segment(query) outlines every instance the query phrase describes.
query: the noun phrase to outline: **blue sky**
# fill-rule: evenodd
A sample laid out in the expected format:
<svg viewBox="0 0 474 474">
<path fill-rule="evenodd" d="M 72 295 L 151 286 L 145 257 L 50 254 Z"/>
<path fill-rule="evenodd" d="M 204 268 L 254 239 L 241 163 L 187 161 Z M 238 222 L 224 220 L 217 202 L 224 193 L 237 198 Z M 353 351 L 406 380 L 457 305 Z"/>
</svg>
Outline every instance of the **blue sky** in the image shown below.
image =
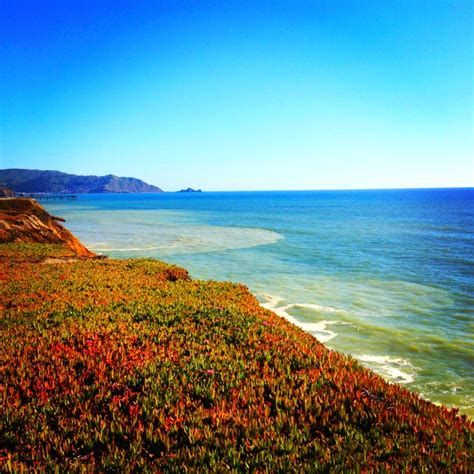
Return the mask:
<svg viewBox="0 0 474 474">
<path fill-rule="evenodd" d="M 344 1 L 331 0 L 215 1 L 3 0 L 0 19 L 1 63 L 0 167 L 54 169 L 77 174 L 110 174 L 138 177 L 169 191 L 193 185 L 207 190 L 318 189 L 462 186 L 474 186 L 473 103 L 473 9 L 471 1 L 410 0 Z"/>
</svg>

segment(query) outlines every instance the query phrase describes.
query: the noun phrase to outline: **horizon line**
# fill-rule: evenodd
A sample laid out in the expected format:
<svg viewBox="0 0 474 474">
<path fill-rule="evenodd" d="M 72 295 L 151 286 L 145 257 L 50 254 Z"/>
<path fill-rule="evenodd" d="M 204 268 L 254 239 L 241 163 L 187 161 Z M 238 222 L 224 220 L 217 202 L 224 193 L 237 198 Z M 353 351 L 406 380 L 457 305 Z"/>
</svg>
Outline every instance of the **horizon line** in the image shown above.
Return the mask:
<svg viewBox="0 0 474 474">
<path fill-rule="evenodd" d="M 78 195 L 99 194 L 105 195 L 124 194 L 130 195 L 147 194 L 153 195 L 170 194 L 193 195 L 207 193 L 223 193 L 246 192 L 250 193 L 255 192 L 317 192 L 362 191 L 395 191 L 418 190 L 474 190 L 474 185 L 469 186 L 457 186 L 413 187 L 398 187 L 376 188 L 330 188 L 308 189 L 230 189 L 212 190 L 200 189 L 199 191 L 187 192 L 181 192 L 181 189 L 175 190 L 162 190 L 162 192 L 113 192 L 91 193 L 81 193 L 79 192 L 73 193 Z M 52 194 L 47 192 L 35 192 L 35 194 Z M 58 195 L 63 193 L 54 193 Z"/>
<path fill-rule="evenodd" d="M 293 189 L 232 189 L 210 190 L 201 189 L 201 192 L 286 192 L 299 191 L 303 192 L 322 191 L 362 191 L 405 190 L 439 190 L 446 189 L 444 190 L 453 189 L 474 189 L 474 184 L 472 185 L 450 186 L 436 186 L 394 187 L 390 187 L 346 188 L 315 188 L 311 189 L 309 188 L 301 189 L 303 188 Z M 164 191 L 165 193 L 170 192 L 180 192 L 178 191 Z"/>
</svg>

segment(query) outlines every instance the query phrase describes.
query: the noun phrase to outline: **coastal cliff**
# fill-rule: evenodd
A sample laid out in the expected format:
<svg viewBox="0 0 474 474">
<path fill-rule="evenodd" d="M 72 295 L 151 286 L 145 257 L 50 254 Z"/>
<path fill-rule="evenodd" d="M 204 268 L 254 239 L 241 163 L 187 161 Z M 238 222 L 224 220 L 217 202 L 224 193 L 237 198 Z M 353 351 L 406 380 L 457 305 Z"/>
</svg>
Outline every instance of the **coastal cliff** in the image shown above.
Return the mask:
<svg viewBox="0 0 474 474">
<path fill-rule="evenodd" d="M 151 259 L 118 260 L 62 257 L 78 254 L 76 240 L 40 206 L 32 200 L 4 201 L 1 208 L 0 281 L 0 397 L 3 401 L 0 419 L 0 470 L 7 472 L 181 472 L 184 467 L 190 472 L 473 472 L 473 422 L 453 410 L 438 406 L 397 385 L 390 384 L 349 357 L 330 350 L 308 334 L 262 306 L 243 284 L 192 280 L 184 269 Z"/>
<path fill-rule="evenodd" d="M 92 257 L 96 255 L 87 249 L 76 237 L 57 221 L 64 222 L 64 219 L 51 215 L 38 202 L 33 199 L 24 198 L 0 199 L 0 243 L 14 242 L 19 243 L 35 243 L 64 244 L 73 251 L 76 256 L 85 257 Z"/>
</svg>

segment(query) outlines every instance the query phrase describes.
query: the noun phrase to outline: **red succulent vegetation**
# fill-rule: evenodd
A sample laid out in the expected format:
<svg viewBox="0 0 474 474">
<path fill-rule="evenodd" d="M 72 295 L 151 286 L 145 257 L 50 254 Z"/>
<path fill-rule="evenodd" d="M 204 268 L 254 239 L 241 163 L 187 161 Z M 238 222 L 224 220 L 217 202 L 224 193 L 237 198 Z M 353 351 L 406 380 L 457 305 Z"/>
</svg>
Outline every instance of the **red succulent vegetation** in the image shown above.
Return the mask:
<svg viewBox="0 0 474 474">
<path fill-rule="evenodd" d="M 66 260 L 73 252 L 60 245 L 26 244 L 4 244 L 0 246 L 0 407 L 0 470 L 8 472 L 35 471 L 204 471 L 305 472 L 342 470 L 379 471 L 472 472 L 473 423 L 453 410 L 435 405 L 397 385 L 390 384 L 349 357 L 329 350 L 312 337 L 261 306 L 243 285 L 191 280 L 185 270 L 153 260 Z"/>
</svg>

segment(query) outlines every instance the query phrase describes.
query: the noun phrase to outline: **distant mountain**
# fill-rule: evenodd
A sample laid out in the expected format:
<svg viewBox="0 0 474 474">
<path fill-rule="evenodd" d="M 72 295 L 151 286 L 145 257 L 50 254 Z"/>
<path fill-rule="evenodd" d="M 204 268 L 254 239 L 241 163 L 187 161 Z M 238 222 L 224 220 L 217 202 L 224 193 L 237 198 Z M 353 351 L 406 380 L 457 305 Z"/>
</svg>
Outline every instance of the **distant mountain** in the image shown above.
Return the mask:
<svg viewBox="0 0 474 474">
<path fill-rule="evenodd" d="M 27 170 L 29 169 L 5 169 L 0 171 L 0 186 L 11 188 L 14 192 L 35 193 L 136 193 L 161 193 L 164 191 L 156 186 L 148 184 L 141 180 L 134 178 L 122 177 L 118 177 L 114 175 L 100 176 L 84 176 L 69 174 L 57 171 Z"/>
</svg>

